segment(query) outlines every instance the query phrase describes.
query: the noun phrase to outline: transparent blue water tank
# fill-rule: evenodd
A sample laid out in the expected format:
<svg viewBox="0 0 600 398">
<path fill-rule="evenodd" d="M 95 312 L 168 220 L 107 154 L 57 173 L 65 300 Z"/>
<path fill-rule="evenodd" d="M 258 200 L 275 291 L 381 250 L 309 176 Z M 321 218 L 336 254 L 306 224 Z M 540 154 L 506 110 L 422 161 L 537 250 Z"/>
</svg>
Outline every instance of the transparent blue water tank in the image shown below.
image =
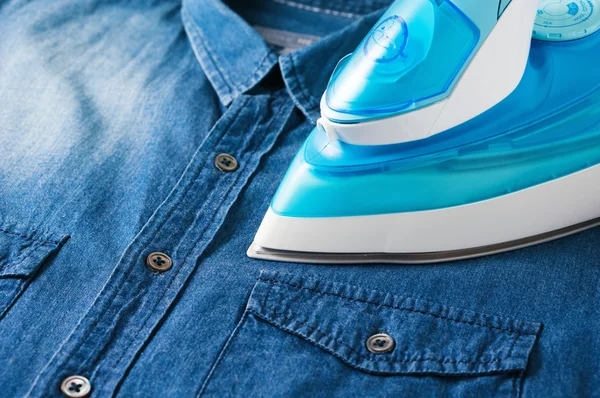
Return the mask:
<svg viewBox="0 0 600 398">
<path fill-rule="evenodd" d="M 478 46 L 480 31 L 476 25 L 449 0 L 404 0 L 395 2 L 382 17 L 354 52 L 340 61 L 331 79 L 326 92 L 326 104 L 334 112 L 351 115 L 381 115 L 403 111 L 430 104 L 446 96 L 451 90 L 457 78 Z"/>
</svg>

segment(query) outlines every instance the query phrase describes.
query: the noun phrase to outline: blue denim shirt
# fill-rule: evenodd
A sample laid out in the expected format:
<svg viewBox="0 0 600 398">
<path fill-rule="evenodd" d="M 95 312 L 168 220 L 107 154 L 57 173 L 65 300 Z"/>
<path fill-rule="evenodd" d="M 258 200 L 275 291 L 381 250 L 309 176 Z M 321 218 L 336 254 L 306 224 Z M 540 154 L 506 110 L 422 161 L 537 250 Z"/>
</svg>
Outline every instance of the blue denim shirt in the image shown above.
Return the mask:
<svg viewBox="0 0 600 398">
<path fill-rule="evenodd" d="M 319 99 L 337 60 L 354 49 L 390 0 L 237 0 L 224 3 L 217 0 L 151 1 L 5 1 L 0 4 L 0 307 L 0 396 L 59 397 L 61 381 L 74 374 L 90 379 L 93 396 L 364 396 L 411 395 L 486 396 L 585 396 L 600 395 L 600 228 L 539 246 L 480 259 L 437 265 L 362 265 L 330 266 L 263 262 L 247 258 L 245 252 L 286 169 L 319 115 Z M 387 333 L 396 344 L 390 353 L 372 354 L 365 342 L 377 333 Z M 144 263 L 152 251 L 169 254 L 174 264 L 168 272 L 154 272 Z M 214 166 L 219 153 L 233 154 L 240 165 L 234 172 L 223 172 Z M 270 47 L 257 31 L 273 41 Z M 293 43 L 310 45 L 297 50 Z"/>
</svg>

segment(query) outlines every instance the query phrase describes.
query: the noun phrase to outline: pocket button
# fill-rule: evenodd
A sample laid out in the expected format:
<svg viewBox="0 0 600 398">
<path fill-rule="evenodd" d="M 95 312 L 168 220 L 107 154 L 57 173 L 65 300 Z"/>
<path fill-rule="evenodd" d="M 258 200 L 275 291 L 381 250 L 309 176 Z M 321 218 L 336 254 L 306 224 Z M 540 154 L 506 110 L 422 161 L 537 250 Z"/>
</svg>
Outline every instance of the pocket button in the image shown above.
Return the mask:
<svg viewBox="0 0 600 398">
<path fill-rule="evenodd" d="M 61 390 L 64 396 L 70 398 L 80 398 L 88 396 L 91 390 L 91 385 L 89 381 L 86 377 L 80 376 L 70 376 L 63 380 L 61 386 Z"/>
<path fill-rule="evenodd" d="M 394 350 L 395 344 L 394 340 L 389 335 L 385 334 L 377 334 L 370 337 L 369 338 L 366 343 L 366 346 L 369 351 L 375 354 L 381 354 L 388 353 Z"/>
</svg>

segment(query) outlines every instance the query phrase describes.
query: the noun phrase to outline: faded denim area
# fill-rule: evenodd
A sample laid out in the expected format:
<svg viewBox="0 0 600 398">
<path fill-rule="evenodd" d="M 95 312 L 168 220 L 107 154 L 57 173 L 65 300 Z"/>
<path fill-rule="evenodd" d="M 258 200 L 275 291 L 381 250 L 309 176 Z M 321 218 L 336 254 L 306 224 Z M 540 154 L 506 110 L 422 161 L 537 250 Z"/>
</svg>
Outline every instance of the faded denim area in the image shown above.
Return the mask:
<svg viewBox="0 0 600 398">
<path fill-rule="evenodd" d="M 283 175 L 319 114 L 319 99 L 338 60 L 356 46 L 391 0 L 261 0 L 115 1 L 0 1 L 0 314 L 0 383 L 2 396 L 59 397 L 62 379 L 77 374 L 90 378 L 93 396 L 400 396 L 600 396 L 600 229 L 595 229 L 543 245 L 481 259 L 429 266 L 360 265 L 326 266 L 261 262 L 244 255 Z M 369 336 L 385 332 L 395 340 L 394 351 L 376 355 L 365 347 Z M 169 254 L 174 264 L 168 272 L 155 273 L 144 264 L 147 254 L 158 251 Z M 238 159 L 239 169 L 226 174 L 215 167 L 215 156 L 227 152 Z"/>
</svg>

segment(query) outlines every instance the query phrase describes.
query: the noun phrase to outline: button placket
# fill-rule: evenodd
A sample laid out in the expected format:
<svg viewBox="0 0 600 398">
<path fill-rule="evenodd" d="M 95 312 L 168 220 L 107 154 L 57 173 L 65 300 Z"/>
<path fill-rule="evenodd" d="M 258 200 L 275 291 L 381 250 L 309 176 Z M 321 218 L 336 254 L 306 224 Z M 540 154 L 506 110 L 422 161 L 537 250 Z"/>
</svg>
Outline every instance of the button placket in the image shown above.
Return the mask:
<svg viewBox="0 0 600 398">
<path fill-rule="evenodd" d="M 124 363 L 129 363 L 143 344 L 152 329 L 163 317 L 197 263 L 193 258 L 198 258 L 216 233 L 225 216 L 253 172 L 258 168 L 260 157 L 270 149 L 292 115 L 293 104 L 287 96 L 281 94 L 275 97 L 242 97 L 232 106 L 215 126 L 197 153 L 176 187 L 143 228 L 124 254 L 101 294 L 66 342 L 40 375 L 30 391 L 31 396 L 48 396 L 50 386 L 64 372 L 81 373 L 94 373 L 97 394 L 109 396 L 117 385 Z M 169 277 L 148 279 L 148 270 L 141 271 L 138 262 L 148 247 L 168 247 L 170 257 L 177 260 L 177 269 L 164 275 Z M 215 155 L 235 146 L 244 156 L 244 168 L 238 168 L 236 179 L 217 175 L 207 167 L 214 163 Z M 260 128 L 248 135 L 248 121 L 255 121 Z M 269 123 L 257 119 L 266 114 L 271 114 Z M 128 306 L 131 310 L 123 312 L 123 306 Z"/>
</svg>

